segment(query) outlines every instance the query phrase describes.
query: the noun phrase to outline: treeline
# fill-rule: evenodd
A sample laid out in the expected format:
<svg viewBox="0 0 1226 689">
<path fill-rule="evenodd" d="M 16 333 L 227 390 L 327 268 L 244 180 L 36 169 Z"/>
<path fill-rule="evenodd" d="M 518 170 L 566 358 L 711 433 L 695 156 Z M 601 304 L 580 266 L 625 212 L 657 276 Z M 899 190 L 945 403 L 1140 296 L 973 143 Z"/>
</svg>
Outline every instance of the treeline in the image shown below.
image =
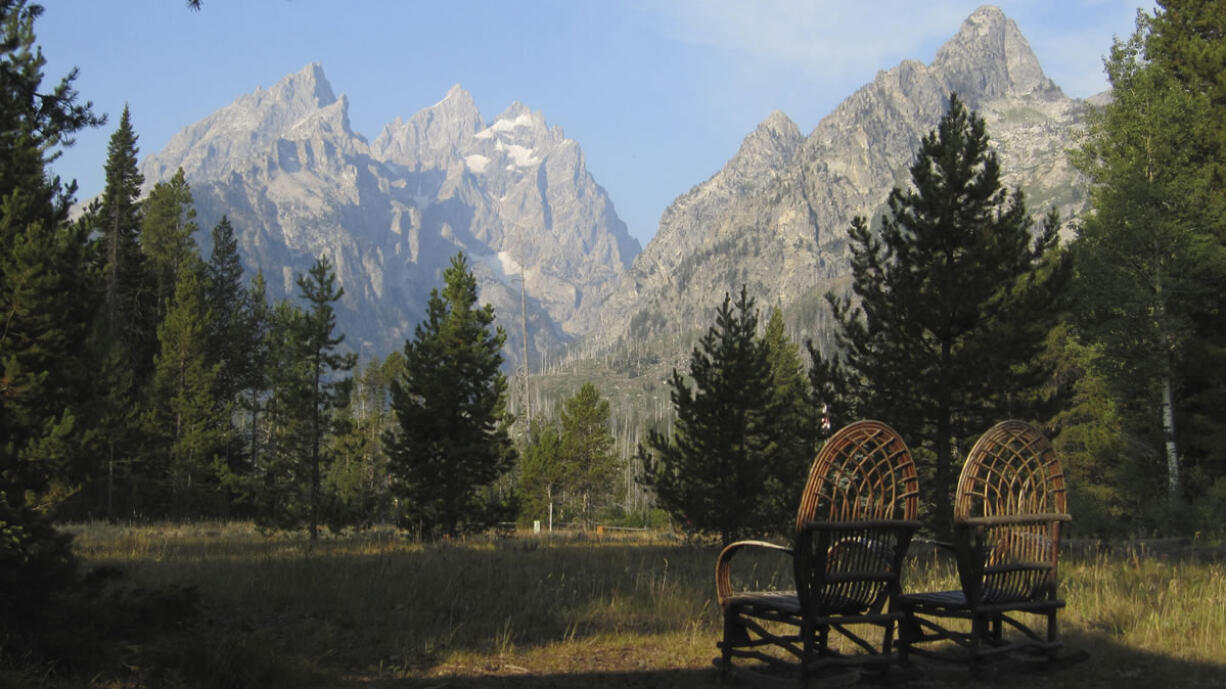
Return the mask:
<svg viewBox="0 0 1226 689">
<path fill-rule="evenodd" d="M 1075 528 L 1085 535 L 1220 532 L 1226 510 L 1226 317 L 1226 85 L 1226 18 L 1217 2 L 1169 0 L 1154 15 L 1140 14 L 1135 35 L 1114 45 L 1106 64 L 1114 99 L 1090 113 L 1089 128 L 1072 160 L 1091 182 L 1091 211 L 1073 222 L 1074 240 L 1059 242 L 1060 218 L 1051 213 L 1036 226 L 1020 191 L 1005 189 L 984 121 L 951 94 L 948 113 L 921 144 L 906 188 L 895 188 L 880 219 L 855 218 L 849 230 L 853 275 L 852 295 L 827 297 L 835 322 L 833 348 L 810 345 L 809 382 L 797 417 L 810 420 L 788 432 L 779 395 L 769 394 L 771 377 L 750 324 L 757 319 L 744 293 L 733 308 L 728 300 L 690 357 L 688 376 L 675 371 L 669 386 L 677 418 L 670 432 L 654 432 L 639 451 L 661 503 L 681 525 L 725 539 L 782 530 L 804 479 L 800 450 L 789 459 L 781 444 L 811 438 L 812 419 L 822 417 L 822 434 L 858 418 L 875 418 L 893 425 L 913 448 L 920 468 L 924 518 L 932 532 L 948 534 L 952 517 L 951 497 L 963 456 L 983 431 L 1006 417 L 1037 422 L 1051 434 L 1064 462 Z"/>
</svg>

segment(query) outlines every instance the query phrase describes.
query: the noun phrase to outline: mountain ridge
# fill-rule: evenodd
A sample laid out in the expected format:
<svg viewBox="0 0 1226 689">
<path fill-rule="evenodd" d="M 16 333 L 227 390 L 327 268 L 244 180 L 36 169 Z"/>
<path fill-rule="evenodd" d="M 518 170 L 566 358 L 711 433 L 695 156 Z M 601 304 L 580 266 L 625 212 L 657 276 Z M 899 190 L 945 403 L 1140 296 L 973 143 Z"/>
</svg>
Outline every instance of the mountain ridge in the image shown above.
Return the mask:
<svg viewBox="0 0 1226 689">
<path fill-rule="evenodd" d="M 319 63 L 311 63 L 267 89 L 259 88 L 180 131 L 162 151 L 146 157 L 140 165 L 149 188 L 182 167 L 193 190 L 202 228 L 227 215 L 233 221 L 246 269 L 264 271 L 273 299 L 296 296 L 295 275 L 306 271 L 318 255 L 328 255 L 347 294 L 337 308 L 339 330 L 350 334 L 355 350 L 381 356 L 400 347 L 422 317 L 429 290 L 439 285 L 443 269 L 457 251 L 468 253 L 484 299 L 493 303 L 509 336 L 508 358 L 521 358 L 524 330 L 518 279 L 526 285 L 524 304 L 530 348 L 538 359 L 572 340 L 639 249 L 604 191 L 590 176 L 581 148 L 541 114 L 518 101 L 489 123 L 484 121 L 470 94 L 457 84 L 436 104 L 388 124 L 372 144 L 350 128 L 347 96 L 336 96 Z"/>
<path fill-rule="evenodd" d="M 984 5 L 971 14 L 928 65 L 910 59 L 878 72 L 874 80 L 853 92 L 782 156 L 770 135 L 787 116 L 773 112 L 753 130 L 722 169 L 678 198 L 663 212 L 657 233 L 640 254 L 601 310 L 601 325 L 584 344 L 589 354 L 654 335 L 678 334 L 707 326 L 720 297 L 745 285 L 760 304 L 789 306 L 846 285 L 850 270 L 846 230 L 855 214 L 877 221 L 891 188 L 908 183 L 908 171 L 922 136 L 936 126 L 954 91 L 985 118 L 993 145 L 1001 156 L 1005 184 L 1030 190 L 1028 209 L 1037 215 L 1054 206 L 1067 218 L 1084 208 L 1085 186 L 1064 155 L 1071 131 L 1080 125 L 1084 104 L 1069 98 L 1046 76 L 1018 27 L 998 8 Z M 749 184 L 737 184 L 749 161 L 765 161 Z M 820 337 L 822 308 L 817 322 L 802 327 L 802 336 Z"/>
</svg>

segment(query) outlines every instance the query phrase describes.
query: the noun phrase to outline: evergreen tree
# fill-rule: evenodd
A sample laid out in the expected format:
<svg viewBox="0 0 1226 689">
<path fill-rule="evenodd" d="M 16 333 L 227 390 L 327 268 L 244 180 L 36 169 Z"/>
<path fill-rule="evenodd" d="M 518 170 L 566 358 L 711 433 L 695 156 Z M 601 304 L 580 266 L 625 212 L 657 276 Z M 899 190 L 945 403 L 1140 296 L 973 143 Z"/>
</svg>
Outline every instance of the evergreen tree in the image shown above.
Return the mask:
<svg viewBox="0 0 1226 689">
<path fill-rule="evenodd" d="M 787 525 L 777 510 L 777 502 L 767 491 L 780 485 L 785 469 L 781 465 L 774 424 L 777 412 L 767 346 L 756 335 L 758 316 L 744 286 L 735 305 L 727 294 L 714 323 L 691 353 L 689 374 L 693 389 L 682 373 L 674 369 L 670 382 L 670 396 L 677 416 L 671 437 L 652 429 L 646 447 L 640 447 L 648 484 L 656 490 L 660 505 L 689 530 L 719 534 L 725 544 L 743 535 L 782 531 Z"/>
<path fill-rule="evenodd" d="M 778 509 L 783 515 L 796 508 L 796 500 L 807 478 L 820 435 L 818 426 L 820 422 L 809 396 L 805 370 L 801 362 L 798 346 L 787 337 L 781 308 L 775 307 L 771 311 L 763 338 L 767 351 L 777 412 L 774 421 L 777 429 L 778 447 L 781 457 L 784 482 L 774 488 L 771 492 L 779 502 Z"/>
<path fill-rule="evenodd" d="M 88 364 L 79 346 L 87 331 L 93 291 L 85 261 L 87 235 L 83 227 L 65 222 L 76 185 L 64 186 L 45 169 L 59 147 L 69 143 L 74 132 L 103 122 L 91 113 L 91 104 L 76 104 L 75 70 L 48 91 L 43 90 L 44 57 L 35 44 L 34 24 L 42 10 L 18 0 L 0 0 L 0 317 L 4 324 L 0 331 L 0 536 L 0 576 L 6 593 L 0 597 L 0 638 L 6 639 L 2 652 L 6 660 L 38 643 L 51 599 L 73 583 L 76 561 L 67 539 L 53 528 L 42 507 L 30 501 L 42 499 L 53 480 L 73 481 L 67 474 L 85 451 L 84 429 L 79 421 L 88 407 Z"/>
<path fill-rule="evenodd" d="M 137 136 L 132 128 L 129 109 L 125 106 L 118 127 L 110 139 L 105 170 L 106 185 L 96 217 L 98 234 L 102 245 L 106 308 L 103 315 L 105 336 L 124 352 L 139 385 L 148 379 L 155 345 L 156 310 L 139 242 L 141 224 L 140 191 L 143 179 L 137 168 Z"/>
<path fill-rule="evenodd" d="M 227 480 L 250 507 L 258 524 L 286 529 L 301 528 L 311 517 L 311 468 L 310 425 L 313 414 L 309 404 L 312 382 L 310 362 L 304 354 L 303 338 L 305 313 L 288 301 L 282 301 L 270 310 L 266 344 L 267 350 L 267 398 L 263 404 L 263 419 L 257 431 L 264 439 L 251 475 L 231 475 Z"/>
<path fill-rule="evenodd" d="M 243 388 L 244 371 L 248 366 L 251 336 L 244 321 L 248 295 L 242 284 L 243 270 L 233 226 L 224 215 L 212 231 L 212 251 L 205 269 L 205 296 L 208 309 L 213 313 L 212 326 L 208 335 L 214 360 L 219 366 L 219 390 L 224 399 L 234 399 Z"/>
<path fill-rule="evenodd" d="M 609 502 L 615 495 L 616 479 L 620 464 L 614 452 L 614 440 L 609 429 L 610 408 L 608 400 L 602 399 L 596 387 L 588 381 L 571 397 L 563 401 L 560 411 L 560 452 L 565 490 L 571 497 L 573 509 L 589 529 L 594 523 L 596 508 Z"/>
<path fill-rule="evenodd" d="M 313 265 L 308 274 L 298 276 L 297 283 L 308 306 L 301 323 L 301 345 L 306 364 L 305 371 L 309 378 L 303 387 L 307 395 L 308 415 L 306 429 L 309 435 L 307 444 L 310 482 L 310 512 L 308 527 L 311 540 L 316 540 L 318 525 L 322 517 L 322 477 L 329 458 L 325 456 L 324 438 L 332 432 L 331 424 L 334 412 L 346 403 L 351 382 L 349 377 L 338 378 L 336 375 L 351 371 L 356 362 L 356 355 L 336 351 L 344 339 L 344 334 L 335 334 L 336 319 L 332 304 L 343 296 L 344 290 L 336 285 L 336 275 L 326 257 L 322 255 Z"/>
<path fill-rule="evenodd" d="M 397 416 L 397 427 L 385 437 L 396 492 L 403 506 L 405 523 L 425 536 L 454 535 L 487 527 L 514 515 L 514 506 L 509 498 L 497 495 L 493 484 L 514 465 L 516 454 L 507 429 L 514 419 L 506 412 L 506 379 L 500 371 L 505 332 L 495 327 L 493 306 L 477 307 L 477 282 L 461 252 L 444 272 L 444 290 L 432 289 L 426 316 L 404 348 L 405 372 L 391 387 L 392 404 Z"/>
<path fill-rule="evenodd" d="M 562 514 L 556 512 L 565 483 L 565 469 L 562 457 L 562 441 L 556 420 L 533 419 L 527 447 L 521 460 L 519 482 L 519 493 L 521 497 L 521 515 L 529 519 L 545 522 L 551 532 L 555 518 L 561 522 Z"/>
<path fill-rule="evenodd" d="M 141 219 L 140 244 L 149 278 L 152 282 L 152 297 L 155 315 L 153 321 L 160 323 L 175 293 L 180 270 L 199 259 L 199 252 L 193 235 L 197 229 L 192 194 L 181 167 L 169 182 L 157 182 L 142 205 L 143 211 Z"/>
<path fill-rule="evenodd" d="M 1226 256 L 1214 233 L 1214 166 L 1203 145 L 1212 138 L 1212 115 L 1207 97 L 1189 92 L 1164 64 L 1147 61 L 1144 56 L 1149 20 L 1142 14 L 1137 31 L 1128 41 L 1117 42 L 1106 65 L 1116 98 L 1090 120 L 1090 135 L 1077 162 L 1092 179 L 1092 212 L 1081 225 L 1075 245 L 1078 268 L 1078 325 L 1082 336 L 1100 345 L 1094 365 L 1108 376 L 1136 427 L 1147 430 L 1149 446 L 1161 449 L 1168 497 L 1174 501 L 1182 496 L 1182 472 L 1180 410 L 1188 407 L 1181 378 L 1216 397 L 1226 385 L 1221 354 L 1214 357 L 1211 333 L 1219 330 L 1220 313 Z M 1209 433 L 1221 433 L 1212 422 Z"/>
<path fill-rule="evenodd" d="M 338 433 L 334 440 L 334 459 L 325 477 L 326 519 L 330 529 L 338 531 L 347 526 L 366 527 L 388 514 L 391 504 L 387 466 L 388 462 L 381 440 L 384 433 L 391 430 L 394 420 L 388 402 L 390 383 L 403 370 L 403 359 L 399 352 L 394 352 L 385 360 L 372 359 L 357 377 L 347 405 L 340 413 L 337 424 Z"/>
<path fill-rule="evenodd" d="M 241 325 L 234 343 L 240 353 L 238 383 L 243 411 L 247 417 L 247 467 L 241 470 L 236 467 L 231 467 L 240 473 L 254 469 L 259 466 L 260 450 L 260 419 L 263 403 L 268 396 L 270 385 L 270 371 L 273 365 L 271 353 L 273 318 L 273 312 L 267 301 L 266 285 L 262 272 L 257 272 L 243 298 L 243 308 L 239 315 Z M 226 387 L 225 365 L 223 361 L 221 385 Z"/>
<path fill-rule="evenodd" d="M 1182 459 L 1189 470 L 1188 495 L 1195 499 L 1210 498 L 1203 506 L 1210 521 L 1226 510 L 1226 426 L 1220 422 L 1220 410 L 1226 406 L 1226 319 L 1222 319 L 1222 295 L 1226 293 L 1226 81 L 1222 76 L 1226 71 L 1226 4 L 1221 0 L 1165 0 L 1150 21 L 1144 52 L 1149 61 L 1167 71 L 1199 105 L 1203 119 L 1192 123 L 1205 128 L 1182 138 L 1179 145 L 1198 151 L 1186 157 L 1198 166 L 1213 168 L 1208 191 L 1201 199 L 1200 231 L 1215 238 L 1215 243 L 1206 243 L 1197 271 L 1206 286 L 1207 299 L 1188 311 L 1194 330 L 1185 350 L 1185 365 L 1181 367 L 1177 426 L 1181 440 Z"/>
<path fill-rule="evenodd" d="M 154 458 L 165 462 L 154 475 L 165 490 L 161 493 L 169 501 L 162 511 L 182 518 L 223 513 L 217 484 L 216 461 L 222 445 L 226 423 L 225 407 L 217 397 L 218 366 L 210 362 L 206 333 L 211 316 L 204 303 L 201 284 L 202 266 L 198 262 L 180 269 L 173 299 L 158 330 L 160 350 L 154 361 L 153 402 L 148 414 L 146 437 L 163 439 L 151 449 L 163 456 Z"/>
<path fill-rule="evenodd" d="M 1051 213 L 1035 238 L 1022 194 L 1001 188 L 998 157 L 990 150 L 984 121 L 952 94 L 949 109 L 936 130 L 924 137 L 916 160 L 910 169 L 913 188 L 892 190 L 879 234 L 872 232 L 862 217 L 851 223 L 853 289 L 859 300 L 829 298 L 840 326 L 839 342 L 860 396 L 859 407 L 894 425 L 912 446 L 928 449 L 925 485 L 934 504 L 934 525 L 941 534 L 949 532 L 954 471 L 960 455 L 975 436 L 1003 417 L 1046 418 L 1050 414 L 1037 396 L 1051 371 L 1040 359 L 1046 336 L 1060 316 L 1060 298 L 1070 272 L 1057 247 L 1058 218 Z"/>
<path fill-rule="evenodd" d="M 246 319 L 248 293 L 242 283 L 243 272 L 233 228 L 224 215 L 212 231 L 212 251 L 204 270 L 203 288 L 205 305 L 211 315 L 207 335 L 210 361 L 217 366 L 216 396 L 225 409 L 226 423 L 223 446 L 224 460 L 229 471 L 244 471 L 245 453 L 248 446 L 247 439 L 239 427 L 249 419 L 244 409 L 246 382 L 256 364 L 253 355 L 255 334 L 249 331 L 249 324 Z"/>
</svg>

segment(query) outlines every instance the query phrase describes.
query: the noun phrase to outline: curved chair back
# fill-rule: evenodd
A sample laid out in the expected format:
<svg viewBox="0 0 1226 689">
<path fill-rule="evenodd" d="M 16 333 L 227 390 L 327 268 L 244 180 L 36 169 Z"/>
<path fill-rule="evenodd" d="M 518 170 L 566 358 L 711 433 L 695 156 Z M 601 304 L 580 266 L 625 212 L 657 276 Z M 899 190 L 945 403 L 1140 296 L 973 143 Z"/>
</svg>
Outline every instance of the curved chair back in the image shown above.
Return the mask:
<svg viewBox="0 0 1226 689">
<path fill-rule="evenodd" d="M 918 513 L 918 480 L 914 463 L 909 449 L 895 430 L 880 421 L 862 420 L 847 425 L 831 436 L 823 445 L 811 468 L 797 514 L 796 527 L 798 531 L 811 521 L 836 522 L 901 519 L 914 521 Z"/>
<path fill-rule="evenodd" d="M 886 424 L 865 419 L 842 428 L 825 442 L 812 467 L 797 516 L 796 579 L 801 607 L 821 615 L 848 615 L 880 610 L 889 596 L 899 593 L 899 574 L 906 549 L 919 523 L 915 521 L 918 511 L 918 480 L 912 455 L 902 438 Z"/>
<path fill-rule="evenodd" d="M 971 604 L 1042 599 L 1055 597 L 1060 525 L 1071 519 L 1067 513 L 1065 483 L 1061 464 L 1049 440 L 1037 429 L 1023 421 L 1009 420 L 993 426 L 972 447 L 959 478 L 954 511 L 955 536 L 958 540 L 959 568 L 964 590 Z"/>
</svg>

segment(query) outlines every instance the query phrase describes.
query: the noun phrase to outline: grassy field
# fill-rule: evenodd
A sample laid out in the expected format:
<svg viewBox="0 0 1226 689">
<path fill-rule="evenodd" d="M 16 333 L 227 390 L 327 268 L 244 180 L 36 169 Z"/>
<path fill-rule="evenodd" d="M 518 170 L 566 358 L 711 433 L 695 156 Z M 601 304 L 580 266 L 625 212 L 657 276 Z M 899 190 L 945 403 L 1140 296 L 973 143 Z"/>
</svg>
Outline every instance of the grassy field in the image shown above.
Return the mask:
<svg viewBox="0 0 1226 689">
<path fill-rule="evenodd" d="M 411 542 L 389 529 L 339 538 L 327 537 L 313 545 L 300 534 L 263 534 L 245 523 L 127 527 L 90 524 L 72 527 L 79 553 L 91 564 L 124 568 L 128 585 L 152 589 L 190 585 L 198 588 L 202 613 L 172 652 L 190 677 L 156 675 L 156 668 L 128 668 L 122 677 L 98 677 L 94 686 L 178 684 L 236 687 L 708 687 L 720 684 L 711 662 L 721 627 L 713 589 L 714 546 L 687 544 L 659 537 L 530 536 L 428 545 Z M 1010 676 L 1006 665 L 973 678 L 964 668 L 922 666 L 905 686 L 1194 687 L 1226 686 L 1226 569 L 1221 550 L 1194 543 L 1163 553 L 1136 547 L 1082 548 L 1062 560 L 1062 592 L 1069 605 L 1060 620 L 1068 647 L 1090 652 L 1090 660 L 1069 667 Z M 911 590 L 946 588 L 954 583 L 951 566 L 930 556 L 911 560 L 904 585 Z M 778 560 L 744 561 L 745 584 L 787 583 L 787 563 Z"/>
</svg>

